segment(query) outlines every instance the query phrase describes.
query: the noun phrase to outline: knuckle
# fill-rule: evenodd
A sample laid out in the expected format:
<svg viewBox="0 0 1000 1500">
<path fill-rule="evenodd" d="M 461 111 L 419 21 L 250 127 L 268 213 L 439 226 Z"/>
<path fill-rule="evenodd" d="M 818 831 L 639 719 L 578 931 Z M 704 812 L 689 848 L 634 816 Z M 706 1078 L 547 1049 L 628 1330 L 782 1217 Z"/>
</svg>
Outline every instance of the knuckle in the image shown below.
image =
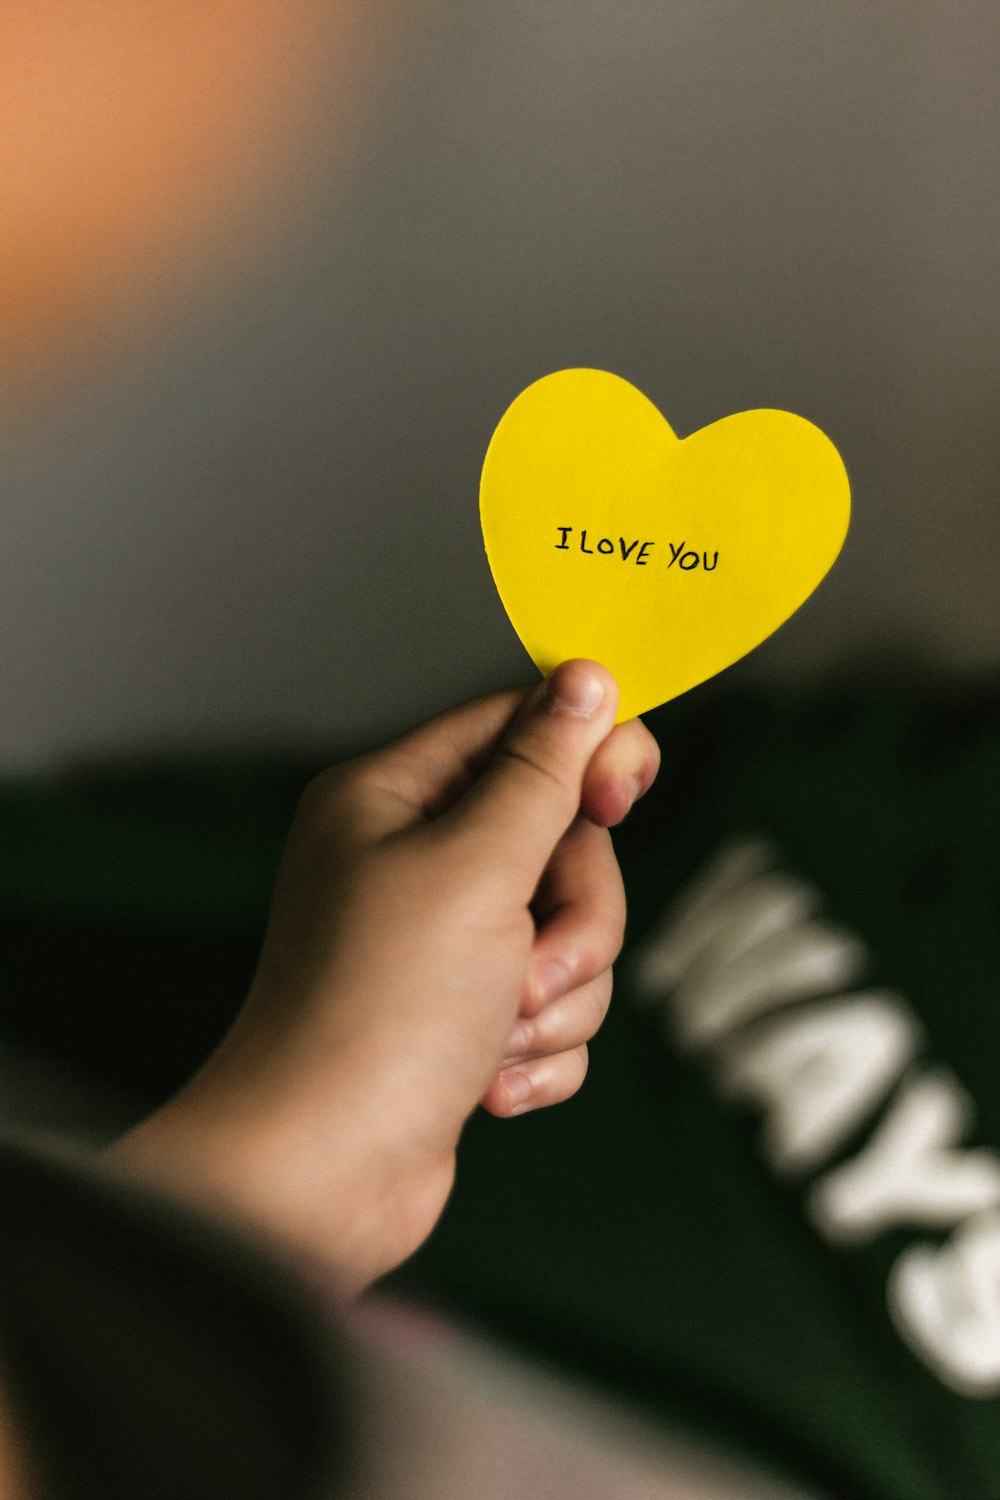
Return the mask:
<svg viewBox="0 0 1000 1500">
<path fill-rule="evenodd" d="M 585 1080 L 589 1065 L 589 1050 L 587 1044 L 583 1043 L 567 1055 L 566 1081 L 567 1085 L 565 1097 L 570 1097 L 581 1088 Z"/>
<path fill-rule="evenodd" d="M 594 967 L 596 973 L 601 973 L 617 959 L 623 947 L 625 934 L 625 918 L 624 907 L 616 904 L 615 909 L 607 913 L 595 954 L 596 961 Z"/>
<path fill-rule="evenodd" d="M 645 747 L 647 756 L 646 765 L 646 771 L 650 781 L 654 780 L 658 774 L 662 763 L 662 754 L 660 744 L 647 728 L 645 734 Z"/>
<path fill-rule="evenodd" d="M 306 818 L 323 820 L 332 813 L 339 810 L 357 788 L 361 780 L 360 762 L 349 761 L 325 768 L 311 779 L 303 791 L 299 804 L 299 812 Z"/>
<path fill-rule="evenodd" d="M 589 1040 L 597 1033 L 606 1018 L 612 994 L 612 977 L 610 970 L 598 978 L 589 989 L 587 996 L 586 1026 L 585 1039 Z"/>
<path fill-rule="evenodd" d="M 610 1000 L 610 985 L 606 977 L 602 975 L 542 1012 L 535 1022 L 536 1046 L 552 1055 L 568 1054 L 577 1046 L 592 1039 L 599 1030 L 606 1017 Z"/>
<path fill-rule="evenodd" d="M 573 784 L 572 778 L 556 756 L 534 738 L 523 736 L 519 740 L 504 743 L 498 748 L 496 758 L 497 763 L 533 780 L 540 778 L 548 783 L 553 793 L 569 806 L 575 807 L 578 801 L 578 790 Z"/>
<path fill-rule="evenodd" d="M 295 858 L 313 870 L 329 873 L 334 864 L 342 868 L 348 859 L 357 867 L 365 855 L 369 842 L 364 836 L 366 809 L 366 779 L 355 761 L 327 768 L 312 778 L 301 794 L 290 830 L 286 848 L 295 852 Z"/>
<path fill-rule="evenodd" d="M 615 956 L 621 950 L 625 936 L 627 912 L 626 896 L 623 878 L 616 859 L 610 873 L 610 888 L 607 906 L 608 940 L 613 947 Z"/>
<path fill-rule="evenodd" d="M 580 957 L 577 970 L 583 980 L 595 979 L 610 969 L 622 950 L 625 933 L 625 911 L 616 909 L 602 914 L 599 924 L 595 924 L 585 948 Z"/>
<path fill-rule="evenodd" d="M 327 839 L 348 839 L 365 826 L 367 817 L 377 803 L 378 789 L 369 757 L 359 757 L 327 768 L 313 777 L 302 792 L 296 812 L 295 822 L 310 838 Z"/>
</svg>

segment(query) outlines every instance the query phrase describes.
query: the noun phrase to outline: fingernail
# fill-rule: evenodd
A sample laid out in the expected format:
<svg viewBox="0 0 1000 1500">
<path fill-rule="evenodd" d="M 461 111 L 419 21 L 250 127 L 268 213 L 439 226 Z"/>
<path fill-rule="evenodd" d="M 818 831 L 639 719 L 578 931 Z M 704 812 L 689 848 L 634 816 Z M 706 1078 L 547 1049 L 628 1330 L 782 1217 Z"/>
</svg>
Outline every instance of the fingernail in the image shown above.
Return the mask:
<svg viewBox="0 0 1000 1500">
<path fill-rule="evenodd" d="M 524 1105 L 530 1097 L 532 1092 L 532 1084 L 527 1074 L 523 1072 L 511 1072 L 504 1075 L 505 1086 L 509 1107 L 514 1108 Z"/>
<path fill-rule="evenodd" d="M 605 700 L 605 688 L 603 682 L 587 667 L 579 662 L 557 668 L 549 679 L 549 693 L 554 704 L 567 711 L 585 717 L 593 715 Z"/>
<path fill-rule="evenodd" d="M 518 1057 L 526 1053 L 530 1046 L 532 1035 L 532 1029 L 526 1021 L 520 1019 L 513 1028 L 509 1037 L 506 1050 L 506 1057 Z"/>
<path fill-rule="evenodd" d="M 535 988 L 538 1001 L 544 1004 L 567 993 L 570 987 L 571 975 L 568 967 L 563 961 L 553 959 L 541 966 L 535 979 Z"/>
</svg>

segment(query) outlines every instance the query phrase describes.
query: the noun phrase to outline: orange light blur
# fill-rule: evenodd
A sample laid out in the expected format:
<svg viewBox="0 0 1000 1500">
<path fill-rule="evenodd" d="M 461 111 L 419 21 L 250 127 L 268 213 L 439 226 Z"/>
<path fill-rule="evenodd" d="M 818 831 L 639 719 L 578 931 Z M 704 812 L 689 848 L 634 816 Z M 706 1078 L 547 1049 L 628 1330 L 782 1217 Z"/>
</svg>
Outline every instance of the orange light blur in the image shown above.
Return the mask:
<svg viewBox="0 0 1000 1500">
<path fill-rule="evenodd" d="M 165 287 L 174 287 L 239 239 L 271 194 L 278 199 L 323 99 L 323 128 L 357 106 L 364 78 L 360 63 L 373 29 L 370 6 L 352 0 L 69 0 L 0 0 L 0 382 L 23 380 L 72 358 L 148 314 Z"/>
</svg>

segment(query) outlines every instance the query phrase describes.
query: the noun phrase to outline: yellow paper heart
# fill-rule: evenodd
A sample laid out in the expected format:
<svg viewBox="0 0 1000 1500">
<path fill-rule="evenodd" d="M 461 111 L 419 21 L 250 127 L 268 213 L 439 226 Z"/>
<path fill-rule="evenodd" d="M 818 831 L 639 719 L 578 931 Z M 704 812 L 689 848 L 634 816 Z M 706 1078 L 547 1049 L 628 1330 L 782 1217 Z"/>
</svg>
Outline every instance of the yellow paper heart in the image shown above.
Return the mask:
<svg viewBox="0 0 1000 1500">
<path fill-rule="evenodd" d="M 599 660 L 613 672 L 621 688 L 619 722 L 676 697 L 739 659 L 769 636 L 804 602 L 835 562 L 846 535 L 850 509 L 848 474 L 833 444 L 814 424 L 788 412 L 764 409 L 731 415 L 680 440 L 653 404 L 629 382 L 605 371 L 573 368 L 532 383 L 508 408 L 491 439 L 482 474 L 479 508 L 487 556 L 501 600 L 525 648 L 544 675 L 571 656 Z"/>
</svg>

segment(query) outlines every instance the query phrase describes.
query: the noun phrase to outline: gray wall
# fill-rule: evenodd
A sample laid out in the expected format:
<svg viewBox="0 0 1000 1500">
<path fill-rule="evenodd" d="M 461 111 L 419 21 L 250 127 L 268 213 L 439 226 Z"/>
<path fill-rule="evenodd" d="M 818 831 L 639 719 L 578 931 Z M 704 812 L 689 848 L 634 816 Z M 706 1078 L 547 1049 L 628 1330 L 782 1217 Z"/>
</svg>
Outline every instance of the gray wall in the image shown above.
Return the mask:
<svg viewBox="0 0 1000 1500">
<path fill-rule="evenodd" d="M 396 46 L 398 75 L 344 187 L 321 131 L 280 244 L 237 278 L 218 274 L 127 345 L 37 404 L 4 432 L 0 567 L 0 766 L 20 767 L 109 748 L 373 740 L 470 693 L 533 676 L 493 592 L 478 533 L 478 472 L 492 427 L 518 390 L 547 371 L 581 363 L 611 369 L 639 384 L 683 434 L 737 409 L 783 406 L 818 422 L 837 442 L 852 476 L 856 519 L 841 563 L 804 611 L 736 673 L 787 679 L 892 644 L 975 669 L 1000 659 L 995 577 L 1000 559 L 997 452 L 1000 9 L 993 0 L 694 0 L 687 4 L 634 0 L 451 0 L 429 5 Z"/>
</svg>

